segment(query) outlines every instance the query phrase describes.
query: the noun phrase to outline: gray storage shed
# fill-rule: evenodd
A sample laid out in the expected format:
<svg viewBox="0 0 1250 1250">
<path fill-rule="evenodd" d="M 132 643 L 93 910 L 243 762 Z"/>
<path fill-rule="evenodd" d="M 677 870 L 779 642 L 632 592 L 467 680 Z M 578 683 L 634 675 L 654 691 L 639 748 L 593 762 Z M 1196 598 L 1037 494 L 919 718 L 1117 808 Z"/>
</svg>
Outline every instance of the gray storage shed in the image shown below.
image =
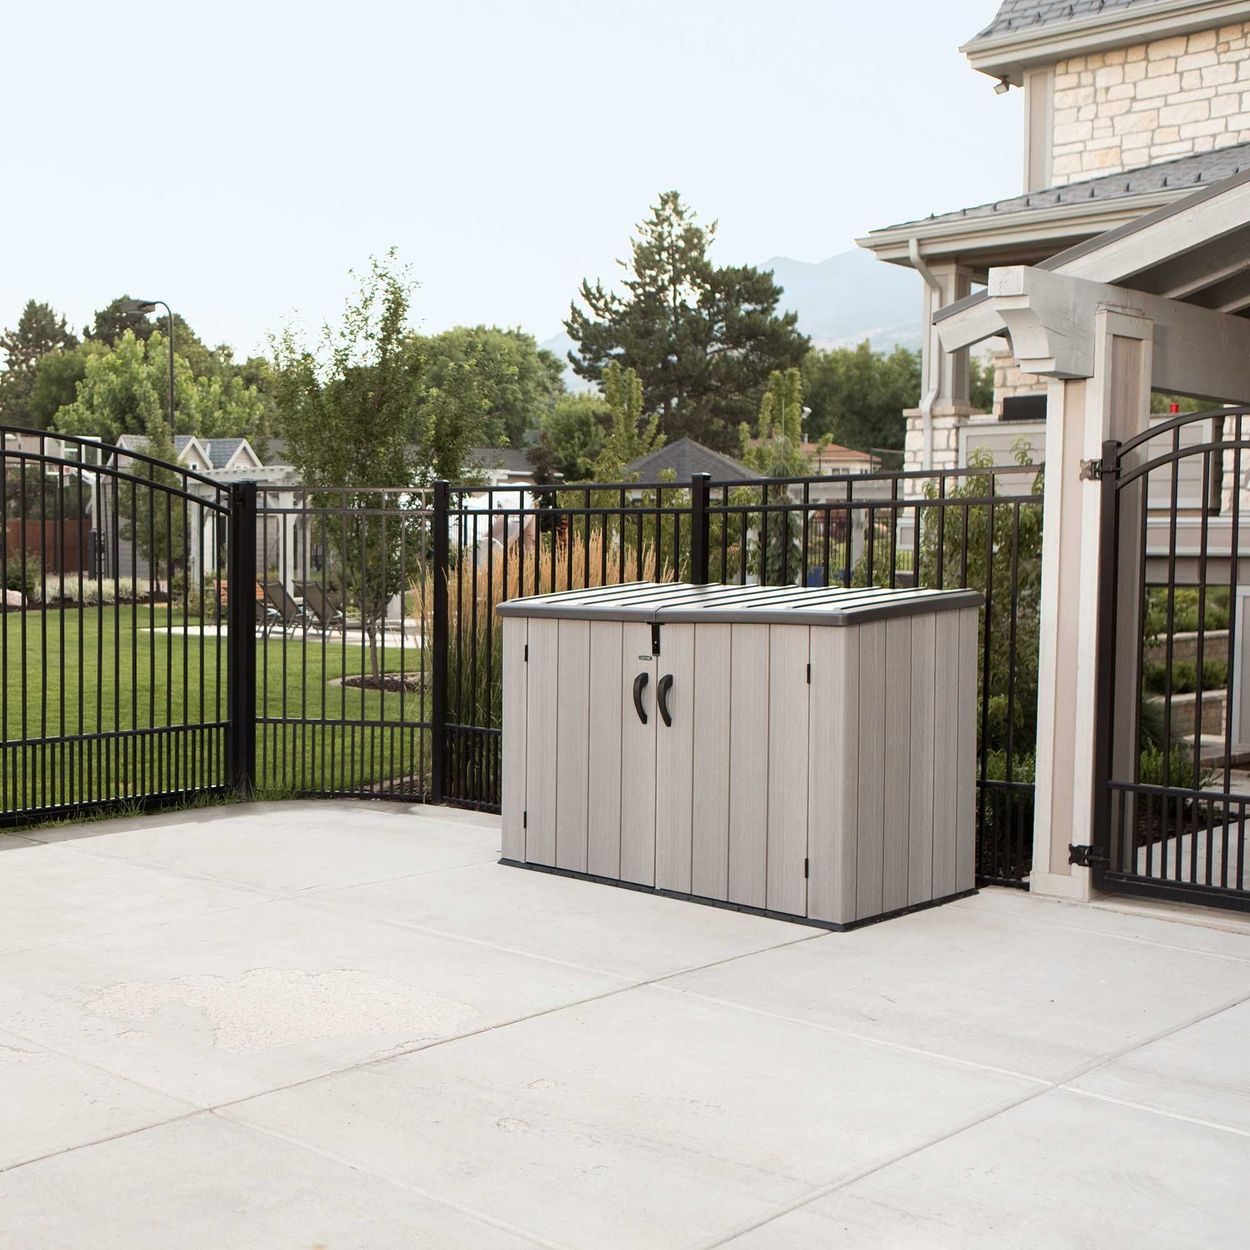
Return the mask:
<svg viewBox="0 0 1250 1250">
<path fill-rule="evenodd" d="M 979 593 L 967 591 L 805 588 L 633 583 L 512 600 L 498 607 L 503 625 L 503 860 L 842 927 L 966 893 L 974 887 L 976 711 Z"/>
</svg>

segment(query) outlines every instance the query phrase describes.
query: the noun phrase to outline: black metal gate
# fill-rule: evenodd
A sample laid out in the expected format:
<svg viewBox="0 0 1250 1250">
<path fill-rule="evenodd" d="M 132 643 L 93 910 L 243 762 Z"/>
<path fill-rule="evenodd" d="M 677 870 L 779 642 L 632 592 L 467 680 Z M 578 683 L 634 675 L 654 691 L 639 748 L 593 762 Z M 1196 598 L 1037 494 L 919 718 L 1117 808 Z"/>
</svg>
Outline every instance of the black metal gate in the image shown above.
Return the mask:
<svg viewBox="0 0 1250 1250">
<path fill-rule="evenodd" d="M 687 483 L 483 486 L 436 483 L 426 490 L 224 483 L 153 456 L 141 439 L 116 448 L 86 439 L 15 430 L 5 433 L 0 501 L 7 522 L 0 569 L 13 598 L 0 619 L 1 822 L 236 796 L 355 796 L 499 808 L 502 677 L 496 605 L 518 595 L 630 580 L 783 584 L 972 587 L 982 591 L 978 794 L 978 873 L 981 880 L 1019 884 L 1031 859 L 1042 505 L 1039 468 L 1033 465 L 717 483 L 700 474 Z"/>
<path fill-rule="evenodd" d="M 1250 534 L 1243 532 L 1243 472 L 1250 467 L 1250 409 L 1232 408 L 1175 416 L 1122 443 L 1107 441 L 1097 468 L 1101 481 L 1099 632 L 1093 849 L 1089 855 L 1098 889 L 1250 910 L 1246 878 L 1246 820 L 1250 789 L 1243 723 L 1250 723 L 1242 663 L 1244 587 L 1250 586 Z"/>
<path fill-rule="evenodd" d="M 247 665 L 230 654 L 249 630 L 246 597 L 229 594 L 229 556 L 248 517 L 235 489 L 147 453 L 144 441 L 117 448 L 95 440 L 4 428 L 0 450 L 0 510 L 6 520 L 0 559 L 6 601 L 0 619 L 0 823 L 22 823 L 64 815 L 177 802 L 241 787 L 248 732 L 230 730 L 249 722 L 239 698 Z"/>
</svg>

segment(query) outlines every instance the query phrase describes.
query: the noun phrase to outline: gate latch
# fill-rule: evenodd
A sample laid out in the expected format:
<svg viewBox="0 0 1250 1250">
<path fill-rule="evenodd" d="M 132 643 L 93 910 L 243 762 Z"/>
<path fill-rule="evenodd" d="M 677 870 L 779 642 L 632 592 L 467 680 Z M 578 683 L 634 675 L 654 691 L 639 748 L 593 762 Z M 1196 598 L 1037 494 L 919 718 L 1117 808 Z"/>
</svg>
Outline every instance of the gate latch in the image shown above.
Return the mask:
<svg viewBox="0 0 1250 1250">
<path fill-rule="evenodd" d="M 1114 477 L 1118 471 L 1113 466 L 1109 466 L 1101 459 L 1080 460 L 1080 467 L 1079 478 L 1083 481 L 1100 481 L 1107 477 Z"/>
<path fill-rule="evenodd" d="M 1090 868 L 1097 866 L 1108 866 L 1110 862 L 1110 856 L 1105 850 L 1089 845 L 1069 844 L 1069 863 L 1078 866 Z"/>
</svg>

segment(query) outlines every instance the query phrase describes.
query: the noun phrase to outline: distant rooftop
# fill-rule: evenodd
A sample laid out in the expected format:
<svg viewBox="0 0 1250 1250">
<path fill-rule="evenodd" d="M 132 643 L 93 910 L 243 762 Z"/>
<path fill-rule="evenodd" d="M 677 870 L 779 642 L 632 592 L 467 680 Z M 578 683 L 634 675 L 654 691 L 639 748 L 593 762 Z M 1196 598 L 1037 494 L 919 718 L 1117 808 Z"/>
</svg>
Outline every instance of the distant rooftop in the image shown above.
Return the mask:
<svg viewBox="0 0 1250 1250">
<path fill-rule="evenodd" d="M 682 438 L 660 448 L 626 466 L 626 470 L 640 482 L 658 482 L 666 471 L 671 471 L 678 483 L 688 481 L 694 473 L 707 473 L 717 482 L 749 480 L 756 479 L 759 475 L 739 462 L 689 438 Z"/>
</svg>

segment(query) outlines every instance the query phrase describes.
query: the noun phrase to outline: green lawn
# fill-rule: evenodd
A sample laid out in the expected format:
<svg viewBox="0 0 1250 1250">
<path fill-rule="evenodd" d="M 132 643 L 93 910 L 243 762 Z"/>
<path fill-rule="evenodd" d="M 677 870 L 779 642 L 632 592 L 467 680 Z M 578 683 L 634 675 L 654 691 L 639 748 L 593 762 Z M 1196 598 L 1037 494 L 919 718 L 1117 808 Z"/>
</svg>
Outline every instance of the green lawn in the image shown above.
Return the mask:
<svg viewBox="0 0 1250 1250">
<path fill-rule="evenodd" d="M 118 608 L 0 613 L 0 661 L 4 669 L 0 714 L 5 740 L 0 787 L 0 811 L 53 805 L 84 794 L 93 801 L 130 797 L 165 788 L 204 788 L 224 781 L 224 735 L 204 725 L 226 720 L 226 640 L 200 636 L 198 621 L 189 622 L 184 636 L 181 618 L 158 607 L 124 605 Z M 370 668 L 360 638 L 282 637 L 257 638 L 257 716 L 296 723 L 257 724 L 258 782 L 262 790 L 353 789 L 415 775 L 428 765 L 428 744 L 415 724 L 425 716 L 426 693 L 351 690 L 335 680 Z M 381 652 L 384 671 L 410 673 L 420 666 L 420 648 L 410 639 Z M 102 735 L 71 747 L 18 745 L 73 735 Z"/>
</svg>

